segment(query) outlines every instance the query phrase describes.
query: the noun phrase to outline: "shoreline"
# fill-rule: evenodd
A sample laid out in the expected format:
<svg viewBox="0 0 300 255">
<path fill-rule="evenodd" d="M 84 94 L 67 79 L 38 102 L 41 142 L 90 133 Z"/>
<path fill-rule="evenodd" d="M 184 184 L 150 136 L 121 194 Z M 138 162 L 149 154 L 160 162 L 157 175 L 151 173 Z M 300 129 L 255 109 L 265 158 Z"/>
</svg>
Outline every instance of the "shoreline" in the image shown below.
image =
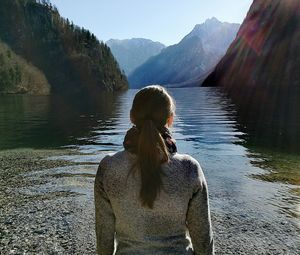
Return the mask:
<svg viewBox="0 0 300 255">
<path fill-rule="evenodd" d="M 93 199 L 93 183 L 98 164 L 104 155 L 81 154 L 77 151 L 72 149 L 42 150 L 24 149 L 0 151 L 0 203 L 1 207 L 0 214 L 0 254 L 61 254 L 95 254 L 94 208 Z M 216 254 L 287 254 L 294 255 L 299 254 L 299 243 L 300 229 L 284 217 L 278 219 L 274 213 L 274 218 L 269 218 L 265 215 L 257 216 L 256 208 L 249 209 L 237 204 L 231 208 L 226 208 L 222 202 L 222 198 L 212 197 L 210 201 L 214 234 L 216 246 Z"/>
</svg>

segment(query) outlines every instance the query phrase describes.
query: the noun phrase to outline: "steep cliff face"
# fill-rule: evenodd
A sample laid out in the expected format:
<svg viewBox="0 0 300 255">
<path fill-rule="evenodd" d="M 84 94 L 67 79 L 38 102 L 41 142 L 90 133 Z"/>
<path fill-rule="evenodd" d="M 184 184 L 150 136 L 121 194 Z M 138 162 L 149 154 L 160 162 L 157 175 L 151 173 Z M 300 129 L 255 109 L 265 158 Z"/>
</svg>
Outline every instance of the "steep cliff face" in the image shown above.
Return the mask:
<svg viewBox="0 0 300 255">
<path fill-rule="evenodd" d="M 219 63 L 214 70 L 207 78 L 202 85 L 205 86 L 223 86 L 237 105 L 239 110 L 243 113 L 244 119 L 252 120 L 259 125 L 264 126 L 267 131 L 281 133 L 293 133 L 299 135 L 297 130 L 300 126 L 300 74 L 299 70 L 300 62 L 300 0 L 254 0 L 245 20 L 242 25 L 235 40 L 231 45 L 226 54 Z"/>
<path fill-rule="evenodd" d="M 204 82 L 203 85 L 218 86 L 224 86 L 231 91 L 250 87 L 269 88 L 272 90 L 275 88 L 288 88 L 300 86 L 300 73 L 298 69 L 300 62 L 300 49 L 299 45 L 300 35 L 300 1 L 296 0 L 255 0 L 251 7 L 245 20 L 240 29 L 236 38 L 223 58 L 213 71 Z"/>
<path fill-rule="evenodd" d="M 25 60 L 21 57 L 17 55 L 6 45 L 0 41 L 0 94 L 13 94 L 17 93 L 39 95 L 50 95 L 50 86 L 44 74 L 37 68 Z"/>
<path fill-rule="evenodd" d="M 52 93 L 61 93 L 68 94 L 88 92 L 89 93 L 96 93 L 105 90 L 113 90 L 126 89 L 128 86 L 126 77 L 121 72 L 118 65 L 109 48 L 103 42 L 99 42 L 97 38 L 87 30 L 76 26 L 60 16 L 57 10 L 49 1 L 29 0 L 0 0 L 0 39 L 4 42 L 18 55 L 30 62 L 44 73 L 51 86 Z"/>
<path fill-rule="evenodd" d="M 202 76 L 212 69 L 225 53 L 230 44 L 234 40 L 240 24 L 234 24 L 225 22 L 221 22 L 215 18 L 207 19 L 203 24 L 196 25 L 193 30 L 178 43 L 178 44 L 170 46 L 162 50 L 160 54 L 151 58 L 132 72 L 128 79 L 132 88 L 139 88 L 147 85 L 156 83 L 176 87 L 197 86 Z"/>
<path fill-rule="evenodd" d="M 152 84 L 158 84 L 165 85 L 171 83 L 178 83 L 183 82 L 193 77 L 193 74 L 195 74 L 195 66 L 199 67 L 198 68 L 197 72 L 203 72 L 203 65 L 201 65 L 202 61 L 200 57 L 205 54 L 201 41 L 195 37 L 185 39 L 185 40 L 180 43 L 166 48 L 158 55 L 151 58 L 142 65 L 135 70 L 129 77 L 130 87 L 133 88 L 140 88 Z"/>
</svg>

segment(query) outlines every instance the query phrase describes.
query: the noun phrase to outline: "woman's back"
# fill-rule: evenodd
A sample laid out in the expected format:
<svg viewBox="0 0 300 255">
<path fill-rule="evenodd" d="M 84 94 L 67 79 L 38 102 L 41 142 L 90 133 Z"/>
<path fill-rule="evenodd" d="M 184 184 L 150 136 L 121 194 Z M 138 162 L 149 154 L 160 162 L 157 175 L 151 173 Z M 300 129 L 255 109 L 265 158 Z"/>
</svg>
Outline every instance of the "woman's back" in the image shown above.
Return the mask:
<svg viewBox="0 0 300 255">
<path fill-rule="evenodd" d="M 105 156 L 100 163 L 96 177 L 95 186 L 96 224 L 98 254 L 113 255 L 114 243 L 114 237 L 116 237 L 117 245 L 116 255 L 155 254 L 170 254 L 174 255 L 197 254 L 213 254 L 213 242 L 210 218 L 207 185 L 199 163 L 189 155 L 176 153 L 170 155 L 169 162 L 162 163 L 162 188 L 154 203 L 153 208 L 142 206 L 140 198 L 141 181 L 140 172 L 135 165 L 137 171 L 129 172 L 135 164 L 137 159 L 137 155 L 124 150 L 111 155 Z M 188 229 L 194 249 L 193 253 L 190 241 L 186 235 Z"/>
</svg>

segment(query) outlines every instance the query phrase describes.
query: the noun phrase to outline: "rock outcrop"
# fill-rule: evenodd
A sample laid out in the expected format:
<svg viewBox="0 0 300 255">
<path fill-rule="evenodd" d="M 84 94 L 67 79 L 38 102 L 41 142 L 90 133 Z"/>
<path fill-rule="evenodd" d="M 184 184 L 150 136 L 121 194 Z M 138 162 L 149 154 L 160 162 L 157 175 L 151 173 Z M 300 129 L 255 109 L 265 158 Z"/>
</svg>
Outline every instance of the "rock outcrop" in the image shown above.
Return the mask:
<svg viewBox="0 0 300 255">
<path fill-rule="evenodd" d="M 299 137 L 300 123 L 300 74 L 299 70 L 300 62 L 300 0 L 254 0 L 254 1 L 238 33 L 236 38 L 225 55 L 213 71 L 202 84 L 204 86 L 223 86 L 237 105 L 239 112 L 239 116 L 246 122 L 251 122 L 255 123 L 255 129 L 259 129 L 262 134 L 273 133 L 277 136 L 286 134 L 290 137 Z M 283 142 L 292 142 L 292 138 Z"/>
</svg>

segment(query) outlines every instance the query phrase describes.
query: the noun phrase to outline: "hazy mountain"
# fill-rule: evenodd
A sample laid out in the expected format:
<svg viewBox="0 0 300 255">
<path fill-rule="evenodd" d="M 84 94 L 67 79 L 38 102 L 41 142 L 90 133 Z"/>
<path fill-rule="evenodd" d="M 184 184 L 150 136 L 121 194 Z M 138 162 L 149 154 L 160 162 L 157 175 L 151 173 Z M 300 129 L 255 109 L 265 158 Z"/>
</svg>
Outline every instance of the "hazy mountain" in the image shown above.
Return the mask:
<svg viewBox="0 0 300 255">
<path fill-rule="evenodd" d="M 225 55 L 226 51 L 236 36 L 237 33 L 240 26 L 240 24 L 231 23 L 225 22 L 221 22 L 214 17 L 206 20 L 205 23 L 196 25 L 192 31 L 192 32 L 187 35 L 184 39 L 195 37 L 200 38 L 202 42 L 205 52 L 210 52 L 214 54 Z"/>
<path fill-rule="evenodd" d="M 81 96 L 83 92 L 90 94 L 100 93 L 104 90 L 111 90 L 126 89 L 128 85 L 126 77 L 121 72 L 108 46 L 101 42 L 91 33 L 87 30 L 76 26 L 67 19 L 62 18 L 55 7 L 48 0 L 0 0 L 0 39 L 10 47 L 12 51 L 39 69 L 45 75 L 51 86 L 52 93 L 63 93 L 68 94 L 79 93 Z"/>
<path fill-rule="evenodd" d="M 260 126 L 266 129 L 264 134 L 268 133 L 277 132 L 277 138 L 282 137 L 284 133 L 293 133 L 292 139 L 283 141 L 286 145 L 296 140 L 295 139 L 297 133 L 300 138 L 300 74 L 299 70 L 300 64 L 300 0 L 254 0 L 246 18 L 241 27 L 236 38 L 223 58 L 204 82 L 203 86 L 221 86 L 225 87 L 231 97 L 238 106 L 240 111 L 245 115 L 243 118 L 254 121 L 256 123 L 265 123 Z"/>
<path fill-rule="evenodd" d="M 110 47 L 113 54 L 119 63 L 121 68 L 128 75 L 135 69 L 151 57 L 156 55 L 160 53 L 163 48 L 166 48 L 163 44 L 158 42 L 154 42 L 148 39 L 138 38 L 131 39 L 127 39 L 123 40 L 111 39 L 105 43 Z"/>
<path fill-rule="evenodd" d="M 205 74 L 214 67 L 225 53 L 230 44 L 234 40 L 240 24 L 234 24 L 218 21 L 215 17 L 207 20 L 202 24 L 196 25 L 194 29 L 177 44 L 168 47 L 162 50 L 160 54 L 151 58 L 133 72 L 129 77 L 130 88 L 139 88 L 151 84 L 157 83 L 163 85 L 168 85 L 185 84 L 182 86 L 187 86 L 190 84 L 196 85 L 198 80 Z"/>
</svg>

